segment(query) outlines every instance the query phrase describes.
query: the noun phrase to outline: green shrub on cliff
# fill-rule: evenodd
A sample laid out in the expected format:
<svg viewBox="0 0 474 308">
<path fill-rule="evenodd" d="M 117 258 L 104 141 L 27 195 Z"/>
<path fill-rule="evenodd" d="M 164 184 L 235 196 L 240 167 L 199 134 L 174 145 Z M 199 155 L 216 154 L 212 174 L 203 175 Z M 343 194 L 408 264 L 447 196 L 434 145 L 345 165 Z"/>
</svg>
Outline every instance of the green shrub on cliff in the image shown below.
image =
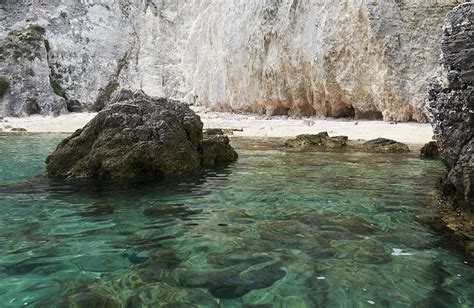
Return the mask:
<svg viewBox="0 0 474 308">
<path fill-rule="evenodd" d="M 65 98 L 65 91 L 57 80 L 51 80 L 50 84 L 53 89 L 53 92 L 57 95 L 62 97 Z"/>
<path fill-rule="evenodd" d="M 37 24 L 32 24 L 29 26 L 29 30 L 33 31 L 34 32 L 39 32 L 40 34 L 44 34 L 45 30 L 46 29 L 41 26 Z"/>
<path fill-rule="evenodd" d="M 115 90 L 119 87 L 119 84 L 116 82 L 110 82 L 106 87 L 104 91 L 104 97 L 106 101 L 110 100 L 111 96 Z"/>
<path fill-rule="evenodd" d="M 0 76 L 0 98 L 4 96 L 10 85 L 10 83 L 8 79 L 3 76 Z"/>
<path fill-rule="evenodd" d="M 46 39 L 44 39 L 44 44 L 47 52 L 49 53 L 51 49 L 49 41 Z"/>
</svg>

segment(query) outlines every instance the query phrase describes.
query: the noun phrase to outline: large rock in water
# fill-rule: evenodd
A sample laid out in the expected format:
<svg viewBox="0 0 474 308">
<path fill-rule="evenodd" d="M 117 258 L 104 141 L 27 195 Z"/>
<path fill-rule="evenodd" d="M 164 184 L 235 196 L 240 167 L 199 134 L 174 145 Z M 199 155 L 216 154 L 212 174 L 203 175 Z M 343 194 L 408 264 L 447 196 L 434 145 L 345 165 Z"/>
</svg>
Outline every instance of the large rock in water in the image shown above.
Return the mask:
<svg viewBox="0 0 474 308">
<path fill-rule="evenodd" d="M 474 123 L 474 3 L 466 3 L 456 7 L 447 17 L 444 28 L 444 35 L 442 45 L 441 75 L 432 82 L 429 93 L 430 102 L 429 109 L 432 115 L 431 121 L 435 131 L 435 137 L 439 146 L 441 158 L 448 170 L 442 186 L 442 193 L 444 197 L 456 206 L 463 206 L 474 210 L 474 143 L 473 139 Z"/>
<path fill-rule="evenodd" d="M 210 166 L 221 163 L 228 163 L 237 160 L 237 154 L 229 144 L 229 139 L 224 136 L 210 140 L 203 140 L 202 123 L 199 117 L 185 104 L 163 98 L 159 99 L 150 97 L 140 91 L 133 94 L 129 91 L 122 91 L 116 98 L 113 103 L 103 110 L 82 129 L 77 130 L 74 134 L 62 141 L 57 148 L 47 159 L 47 175 L 51 177 L 122 178 L 133 178 L 145 176 L 162 176 L 186 173 L 198 170 L 204 166 Z"/>
</svg>

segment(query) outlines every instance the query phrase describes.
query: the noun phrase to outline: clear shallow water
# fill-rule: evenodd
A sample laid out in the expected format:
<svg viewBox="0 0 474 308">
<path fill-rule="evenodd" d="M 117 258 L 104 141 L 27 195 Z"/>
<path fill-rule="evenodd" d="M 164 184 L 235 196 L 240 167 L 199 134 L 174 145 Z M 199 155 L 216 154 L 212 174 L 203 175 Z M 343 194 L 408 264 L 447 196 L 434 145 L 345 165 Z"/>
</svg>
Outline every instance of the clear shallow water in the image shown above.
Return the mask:
<svg viewBox="0 0 474 308">
<path fill-rule="evenodd" d="M 331 307 L 472 307 L 474 303 L 474 271 L 467 257 L 450 250 L 446 238 L 422 222 L 432 220 L 428 206 L 432 200 L 432 187 L 443 169 L 439 162 L 421 160 L 409 155 L 385 155 L 361 153 L 288 152 L 280 148 L 264 147 L 247 140 L 233 140 L 240 155 L 239 162 L 227 168 L 191 178 L 182 183 L 174 182 L 140 184 L 64 182 L 50 182 L 41 178 L 29 178 L 43 172 L 45 158 L 64 135 L 25 135 L 21 136 L 0 136 L 0 307 L 19 306 L 55 307 L 75 304 L 80 307 L 140 307 L 144 302 L 151 306 L 179 304 L 207 307 Z"/>
</svg>

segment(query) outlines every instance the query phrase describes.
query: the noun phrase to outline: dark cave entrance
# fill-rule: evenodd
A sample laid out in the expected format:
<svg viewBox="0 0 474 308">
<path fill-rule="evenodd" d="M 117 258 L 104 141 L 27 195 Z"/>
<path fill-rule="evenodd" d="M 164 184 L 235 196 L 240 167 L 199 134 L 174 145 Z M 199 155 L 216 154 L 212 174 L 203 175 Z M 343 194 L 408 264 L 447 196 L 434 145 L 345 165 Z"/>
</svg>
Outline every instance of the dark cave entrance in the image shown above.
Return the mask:
<svg viewBox="0 0 474 308">
<path fill-rule="evenodd" d="M 354 119 L 355 117 L 355 109 L 353 108 L 354 107 L 350 105 L 348 106 L 347 106 L 343 109 L 342 109 L 337 117 L 338 118 L 347 118 Z"/>
</svg>

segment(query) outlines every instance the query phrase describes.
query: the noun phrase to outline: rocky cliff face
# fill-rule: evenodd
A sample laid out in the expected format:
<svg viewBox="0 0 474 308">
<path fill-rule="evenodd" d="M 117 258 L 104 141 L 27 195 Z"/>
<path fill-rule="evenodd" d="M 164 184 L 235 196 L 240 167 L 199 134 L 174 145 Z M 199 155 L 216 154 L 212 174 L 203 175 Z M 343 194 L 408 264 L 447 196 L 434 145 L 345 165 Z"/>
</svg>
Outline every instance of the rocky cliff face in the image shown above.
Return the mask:
<svg viewBox="0 0 474 308">
<path fill-rule="evenodd" d="M 427 79 L 435 73 L 444 15 L 461 0 L 438 0 L 434 3 L 420 0 L 347 0 L 343 1 L 303 0 L 216 1 L 208 0 L 163 1 L 65 0 L 33 1 L 5 0 L 0 11 L 0 34 L 3 38 L 0 51 L 0 74 L 8 78 L 11 85 L 0 104 L 0 110 L 7 114 L 31 114 L 23 105 L 34 99 L 33 112 L 58 112 L 79 103 L 85 108 L 99 109 L 106 104 L 115 90 L 122 87 L 144 90 L 148 95 L 169 97 L 209 106 L 217 110 L 250 111 L 271 114 L 346 116 L 403 121 L 414 119 L 423 122 Z M 13 35 L 27 32 L 31 24 L 44 28 L 31 56 L 15 54 L 16 46 L 8 45 Z"/>
<path fill-rule="evenodd" d="M 456 206 L 462 206 L 474 210 L 474 142 L 473 138 L 474 130 L 474 3 L 467 3 L 457 7 L 449 13 L 445 24 L 442 45 L 441 72 L 439 77 L 434 80 L 430 87 L 430 110 L 436 138 L 439 144 L 441 157 L 448 169 L 448 173 L 442 184 L 442 192 L 449 202 Z"/>
</svg>

